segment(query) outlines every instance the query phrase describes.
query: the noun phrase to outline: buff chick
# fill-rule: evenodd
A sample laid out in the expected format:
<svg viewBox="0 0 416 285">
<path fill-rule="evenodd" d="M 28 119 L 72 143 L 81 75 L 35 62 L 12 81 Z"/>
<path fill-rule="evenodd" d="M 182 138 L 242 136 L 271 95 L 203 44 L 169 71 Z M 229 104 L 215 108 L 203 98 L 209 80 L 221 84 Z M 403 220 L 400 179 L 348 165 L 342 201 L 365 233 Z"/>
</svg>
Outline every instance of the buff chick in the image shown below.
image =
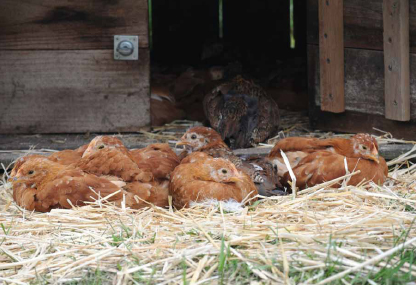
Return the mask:
<svg viewBox="0 0 416 285">
<path fill-rule="evenodd" d="M 132 182 L 136 181 L 143 182 L 148 182 L 153 181 L 153 176 L 151 172 L 140 169 L 130 152 L 118 138 L 111 136 L 97 136 L 90 142 L 81 159 L 76 166 L 89 173 L 97 175 L 106 175 L 115 176 L 121 179 L 125 182 Z"/>
<path fill-rule="evenodd" d="M 383 183 L 388 173 L 388 168 L 384 158 L 379 155 L 377 142 L 375 138 L 368 134 L 358 134 L 349 139 L 339 138 L 324 139 L 308 138 L 299 138 L 295 137 L 283 139 L 276 144 L 268 156 L 268 160 L 279 168 L 279 176 L 283 185 L 287 186 L 290 179 L 289 173 L 281 155 L 281 150 L 285 153 L 297 179 L 297 186 L 301 188 L 310 187 L 323 182 L 337 178 L 346 174 L 344 162 L 344 157 L 346 157 L 349 171 L 360 170 L 361 173 L 353 176 L 348 183 L 350 185 L 356 185 L 363 180 L 372 181 L 379 183 Z"/>
<path fill-rule="evenodd" d="M 144 148 L 140 149 L 131 150 L 130 152 L 135 161 L 141 169 L 148 171 L 152 173 L 155 179 L 162 180 L 169 180 L 170 175 L 175 168 L 180 162 L 179 158 L 174 151 L 170 148 L 168 144 L 159 143 L 155 143 L 148 146 Z"/>
<path fill-rule="evenodd" d="M 238 202 L 242 202 L 245 198 L 252 198 L 257 194 L 257 190 L 254 184 L 247 175 L 240 171 L 229 161 L 221 158 L 203 157 L 193 155 L 194 160 L 190 159 L 176 167 L 172 174 L 169 187 L 174 206 L 178 209 L 190 206 L 191 202 L 202 202 L 209 199 L 215 199 L 221 201 L 226 201 L 232 199 Z"/>
<path fill-rule="evenodd" d="M 116 184 L 107 179 L 90 174 L 71 166 L 66 166 L 49 160 L 44 158 L 32 157 L 25 162 L 10 181 L 13 188 L 13 198 L 18 205 L 28 210 L 34 210 L 42 212 L 47 212 L 55 208 L 72 208 L 71 205 L 78 206 L 83 206 L 87 202 L 92 202 L 98 199 L 112 194 L 108 201 L 120 206 L 124 196 L 126 206 L 133 208 L 140 208 L 144 206 L 142 202 L 137 202 L 133 194 L 126 191 Z"/>
</svg>

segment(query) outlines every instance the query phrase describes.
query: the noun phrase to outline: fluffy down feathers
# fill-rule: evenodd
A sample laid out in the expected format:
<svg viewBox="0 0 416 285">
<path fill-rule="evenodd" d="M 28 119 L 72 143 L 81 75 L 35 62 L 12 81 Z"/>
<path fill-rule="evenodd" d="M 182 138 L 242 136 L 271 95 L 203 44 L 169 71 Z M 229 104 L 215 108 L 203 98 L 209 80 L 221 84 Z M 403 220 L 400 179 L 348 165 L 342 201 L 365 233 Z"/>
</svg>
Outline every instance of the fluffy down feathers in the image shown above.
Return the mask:
<svg viewBox="0 0 416 285">
<path fill-rule="evenodd" d="M 192 127 L 182 137 L 178 145 L 184 145 L 188 151 L 196 151 L 205 153 L 210 156 L 216 158 L 223 158 L 228 160 L 234 164 L 237 168 L 245 173 L 253 180 L 261 195 L 266 196 L 274 195 L 272 191 L 276 189 L 276 184 L 277 170 L 267 161 L 262 158 L 258 158 L 249 162 L 243 160 L 234 154 L 232 150 L 227 146 L 216 131 L 210 128 L 204 127 Z"/>
<path fill-rule="evenodd" d="M 127 182 L 132 182 L 136 181 L 145 182 L 149 182 L 153 180 L 153 176 L 151 172 L 140 169 L 133 157 L 120 140 L 114 137 L 104 136 L 98 136 L 91 141 L 88 147 L 85 151 L 80 161 L 76 166 L 87 172 L 96 175 L 110 175 L 118 177 Z"/>
<path fill-rule="evenodd" d="M 147 171 L 152 173 L 155 179 L 165 179 L 169 180 L 171 173 L 180 162 L 178 157 L 174 151 L 170 148 L 168 144 L 156 143 L 158 144 L 152 144 L 146 147 L 141 149 L 131 150 L 130 152 L 135 161 L 138 165 L 140 169 Z"/>
<path fill-rule="evenodd" d="M 13 197 L 17 204 L 29 210 L 35 210 L 43 212 L 47 212 L 54 208 L 71 208 L 71 204 L 81 206 L 88 202 L 92 202 L 100 197 L 104 197 L 113 194 L 115 194 L 108 200 L 120 205 L 124 193 L 128 205 L 132 206 L 137 204 L 134 200 L 132 195 L 124 191 L 110 181 L 104 178 L 100 178 L 69 166 L 65 166 L 47 159 L 41 158 L 30 158 L 20 168 L 12 180 L 13 190 Z"/>
<path fill-rule="evenodd" d="M 224 201 L 232 199 L 240 202 L 249 197 L 254 197 L 257 193 L 257 189 L 249 177 L 245 174 L 237 170 L 233 164 L 225 159 L 213 158 L 208 157 L 204 158 L 193 155 L 196 160 L 192 163 L 192 159 L 178 166 L 172 174 L 169 187 L 173 200 L 174 206 L 179 209 L 185 207 L 189 207 L 191 202 L 200 202 L 209 199 L 214 199 Z"/>
<path fill-rule="evenodd" d="M 317 151 L 304 158 L 293 170 L 294 173 L 297 179 L 296 184 L 300 189 L 303 189 L 312 186 L 346 175 L 346 170 L 344 164 L 344 156 L 325 151 Z M 372 181 L 378 184 L 383 184 L 387 175 L 387 166 L 384 158 L 380 157 L 379 159 L 379 163 L 366 159 L 356 158 L 346 158 L 349 172 L 360 170 L 360 173 L 353 176 L 348 180 L 347 185 L 356 185 L 364 181 Z M 288 182 L 291 180 L 288 171 L 282 177 L 283 185 L 290 189 Z M 335 187 L 341 187 L 341 182 L 332 186 Z"/>
<path fill-rule="evenodd" d="M 357 134 L 350 139 L 338 138 L 325 139 L 305 138 L 300 138 L 296 137 L 283 139 L 276 144 L 270 153 L 267 159 L 274 165 L 278 166 L 282 184 L 287 186 L 290 178 L 280 153 L 281 149 L 287 156 L 291 166 L 297 179 L 297 186 L 303 188 L 321 183 L 345 175 L 344 157 L 347 157 L 349 171 L 360 170 L 360 174 L 356 175 L 349 180 L 349 185 L 355 185 L 363 180 L 370 180 L 379 183 L 383 183 L 387 175 L 388 170 L 384 158 L 380 157 L 378 153 L 378 146 L 377 142 L 371 135 L 365 134 Z"/>
<path fill-rule="evenodd" d="M 152 204 L 157 206 L 164 207 L 168 205 L 168 183 L 160 184 L 154 182 L 150 183 L 135 182 L 127 183 L 116 178 L 112 177 L 98 177 L 95 175 L 86 173 L 80 169 L 60 164 L 49 160 L 44 157 L 32 157 L 27 159 L 11 180 L 13 187 L 13 198 L 17 204 L 29 210 L 34 210 L 45 212 L 55 208 L 71 208 L 71 205 L 82 206 L 87 202 L 92 202 L 98 199 L 111 195 L 108 199 L 109 202 L 113 202 L 119 207 L 124 200 L 126 206 L 132 208 L 136 209 L 148 206 Z"/>
</svg>

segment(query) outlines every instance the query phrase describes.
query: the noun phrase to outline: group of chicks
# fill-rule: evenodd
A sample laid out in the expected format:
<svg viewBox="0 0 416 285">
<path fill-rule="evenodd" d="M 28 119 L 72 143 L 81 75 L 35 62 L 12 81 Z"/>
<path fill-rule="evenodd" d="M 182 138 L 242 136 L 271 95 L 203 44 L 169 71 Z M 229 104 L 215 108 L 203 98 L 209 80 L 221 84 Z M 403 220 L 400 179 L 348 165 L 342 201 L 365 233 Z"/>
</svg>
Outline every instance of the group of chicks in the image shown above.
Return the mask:
<svg viewBox="0 0 416 285">
<path fill-rule="evenodd" d="M 320 139 L 296 137 L 279 140 L 267 157 L 241 158 L 235 155 L 217 132 L 210 128 L 202 127 L 193 127 L 185 133 L 178 144 L 186 147 L 179 156 L 166 144 L 154 144 L 142 149 L 128 150 L 118 138 L 111 136 L 97 136 L 90 143 L 75 150 L 66 150 L 54 153 L 50 156 L 30 155 L 20 158 L 16 163 L 10 174 L 10 181 L 13 187 L 13 198 L 18 205 L 28 210 L 47 212 L 55 208 L 70 208 L 105 198 L 105 200 L 116 205 L 137 209 L 151 205 L 167 207 L 171 195 L 173 206 L 178 209 L 191 206 L 193 202 L 202 202 L 209 199 L 224 200 L 234 200 L 238 202 L 251 203 L 257 199 L 257 194 L 265 196 L 280 195 L 290 191 L 291 177 L 288 170 L 288 162 L 297 180 L 297 188 L 306 188 L 345 175 L 347 171 L 360 170 L 359 174 L 352 176 L 347 184 L 356 185 L 364 180 L 383 183 L 387 175 L 387 166 L 385 161 L 378 153 L 378 145 L 374 138 L 366 134 L 359 134 L 349 139 Z M 281 153 L 285 153 L 286 163 Z"/>
</svg>

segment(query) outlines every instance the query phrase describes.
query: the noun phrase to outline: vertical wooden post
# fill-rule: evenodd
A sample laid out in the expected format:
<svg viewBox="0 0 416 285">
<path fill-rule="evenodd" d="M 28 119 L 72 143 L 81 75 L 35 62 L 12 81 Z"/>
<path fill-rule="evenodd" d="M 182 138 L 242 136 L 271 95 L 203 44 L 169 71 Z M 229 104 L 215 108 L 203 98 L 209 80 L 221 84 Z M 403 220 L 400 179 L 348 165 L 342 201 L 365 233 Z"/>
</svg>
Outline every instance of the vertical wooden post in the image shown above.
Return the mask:
<svg viewBox="0 0 416 285">
<path fill-rule="evenodd" d="M 400 121 L 406 121 L 410 120 L 410 91 L 409 50 L 409 0 L 383 0 L 383 14 L 384 36 L 384 54 L 385 76 L 385 118 Z"/>
<path fill-rule="evenodd" d="M 320 80 L 321 110 L 337 113 L 345 112 L 344 87 L 344 54 L 343 31 L 343 0 L 319 0 L 319 39 L 320 61 Z"/>
</svg>

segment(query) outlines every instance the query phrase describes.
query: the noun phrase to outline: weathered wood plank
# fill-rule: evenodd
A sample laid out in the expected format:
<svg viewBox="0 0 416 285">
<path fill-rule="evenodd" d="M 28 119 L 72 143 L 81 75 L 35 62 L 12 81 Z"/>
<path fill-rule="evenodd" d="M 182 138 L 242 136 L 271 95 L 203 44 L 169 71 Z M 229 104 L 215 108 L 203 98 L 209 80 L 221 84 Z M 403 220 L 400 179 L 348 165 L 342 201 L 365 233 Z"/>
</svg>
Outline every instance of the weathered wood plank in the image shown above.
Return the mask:
<svg viewBox="0 0 416 285">
<path fill-rule="evenodd" d="M 383 11 L 382 6 L 383 0 L 344 0 L 344 47 L 357 48 L 383 50 Z M 318 0 L 307 0 L 308 9 L 307 10 L 308 31 L 307 40 L 309 44 L 319 44 Z M 410 51 L 416 54 L 416 1 L 410 1 L 409 11 L 410 25 Z"/>
<path fill-rule="evenodd" d="M 378 129 L 390 133 L 396 138 L 410 140 L 416 140 L 416 125 L 415 121 L 405 122 L 391 120 L 387 119 L 382 115 L 367 114 L 359 112 L 347 111 L 341 114 L 336 114 L 327 112 L 323 112 L 317 107 L 311 110 L 310 111 L 310 121 L 312 128 L 325 131 L 329 131 L 353 133 L 357 133 L 362 132 L 380 135 L 380 133 L 374 129 Z"/>
<path fill-rule="evenodd" d="M 10 151 L 8 150 L 25 151 L 31 149 L 46 149 L 51 151 L 69 149 L 75 149 L 90 142 L 97 134 L 41 134 L 35 135 L 0 135 L 0 151 Z M 110 135 L 114 135 L 120 138 L 127 147 L 131 149 L 144 147 L 151 143 L 155 142 L 154 140 L 148 139 L 141 134 L 107 134 Z"/>
<path fill-rule="evenodd" d="M 319 39 L 320 61 L 320 77 L 321 99 L 321 110 L 337 113 L 343 112 L 345 110 L 344 99 L 344 56 L 343 33 L 343 0 L 319 0 Z"/>
<path fill-rule="evenodd" d="M 68 51 L 1 51 L 0 56 L 0 99 L 2 103 L 0 107 L 0 133 L 50 133 L 135 131 L 140 127 L 150 123 L 149 80 L 149 49 L 140 49 L 138 61 L 114 61 L 112 50 Z"/>
<path fill-rule="evenodd" d="M 383 0 L 383 7 L 384 43 L 385 85 L 385 118 L 400 121 L 406 121 L 410 120 L 410 101 L 409 68 L 409 0 Z"/>
<path fill-rule="evenodd" d="M 148 19 L 147 0 L 99 0 L 81 1 L 59 0 L 28 0 L 24 1 L 2 0 L 0 4 L 0 50 L 55 49 L 73 50 L 86 49 L 113 49 L 113 35 L 125 34 L 132 35 L 139 35 L 139 43 L 142 48 L 148 47 Z"/>
<path fill-rule="evenodd" d="M 345 106 L 346 110 L 355 111 L 368 114 L 385 115 L 384 92 L 384 59 L 383 52 L 373 50 L 351 49 L 347 48 L 344 50 L 345 58 Z M 309 93 L 311 98 L 314 98 L 314 105 L 320 106 L 320 90 L 319 79 L 320 75 L 319 68 L 319 51 L 317 46 L 313 45 L 308 45 L 308 59 Z M 411 110 L 416 110 L 416 54 L 410 54 L 410 82 Z M 416 112 L 411 112 L 411 120 L 416 121 Z M 316 96 L 311 95 L 316 94 Z"/>
</svg>

